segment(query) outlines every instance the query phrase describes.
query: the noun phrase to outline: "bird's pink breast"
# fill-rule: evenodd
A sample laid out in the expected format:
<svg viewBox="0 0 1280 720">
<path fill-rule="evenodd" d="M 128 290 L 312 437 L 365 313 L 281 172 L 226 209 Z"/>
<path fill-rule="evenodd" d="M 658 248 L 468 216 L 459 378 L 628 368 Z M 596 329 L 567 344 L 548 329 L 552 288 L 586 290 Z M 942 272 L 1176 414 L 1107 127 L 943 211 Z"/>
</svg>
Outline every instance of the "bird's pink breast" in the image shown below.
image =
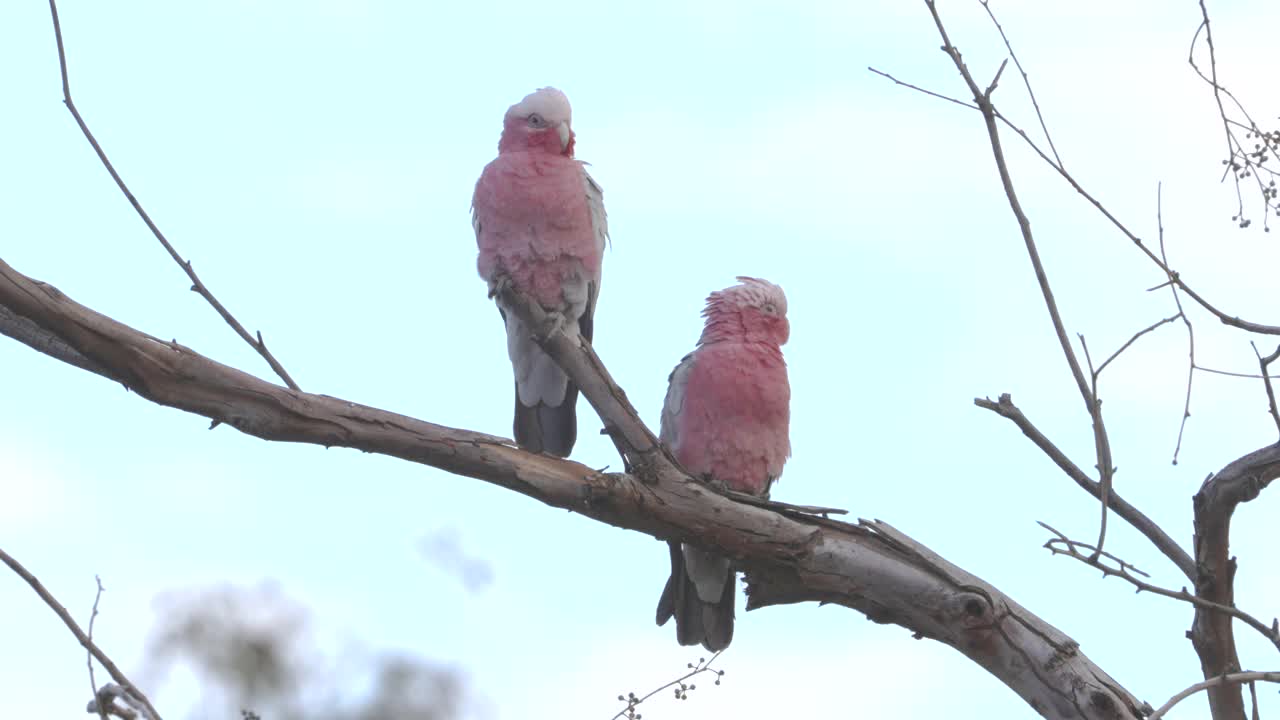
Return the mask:
<svg viewBox="0 0 1280 720">
<path fill-rule="evenodd" d="M 498 272 L 505 272 L 520 289 L 531 294 L 543 305 L 554 306 L 561 302 L 562 280 L 572 274 L 584 271 L 592 278 L 599 278 L 601 254 L 587 205 L 584 174 L 580 162 L 567 157 L 538 152 L 508 152 L 502 154 L 485 168 L 477 184 L 473 201 L 480 227 L 477 239 L 479 252 L 478 268 L 482 278 L 491 279 Z"/>
<path fill-rule="evenodd" d="M 767 491 L 770 480 L 779 476 L 790 452 L 789 429 L 790 390 L 785 365 L 780 350 L 762 343 L 708 343 L 699 348 L 688 381 L 679 422 L 679 439 L 676 455 L 681 464 L 694 475 L 708 475 L 735 490 L 759 495 Z"/>
</svg>

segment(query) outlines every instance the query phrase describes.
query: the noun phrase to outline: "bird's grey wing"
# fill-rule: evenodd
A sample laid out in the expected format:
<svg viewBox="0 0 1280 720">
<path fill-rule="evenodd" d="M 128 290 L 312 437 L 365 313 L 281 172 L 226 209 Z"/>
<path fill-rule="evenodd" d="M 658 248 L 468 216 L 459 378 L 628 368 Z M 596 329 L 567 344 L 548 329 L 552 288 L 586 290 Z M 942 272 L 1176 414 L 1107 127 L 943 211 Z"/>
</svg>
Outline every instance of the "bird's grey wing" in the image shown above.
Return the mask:
<svg viewBox="0 0 1280 720">
<path fill-rule="evenodd" d="M 603 189 L 590 175 L 583 167 L 584 186 L 588 209 L 596 239 L 598 251 L 602 254 L 605 247 L 611 244 L 608 228 L 608 221 L 603 199 Z"/>
<path fill-rule="evenodd" d="M 689 377 L 696 361 L 696 350 L 684 356 L 669 375 L 669 383 L 660 419 L 660 440 L 672 453 L 676 453 L 679 445 L 678 428 L 678 419 L 683 410 Z"/>
</svg>

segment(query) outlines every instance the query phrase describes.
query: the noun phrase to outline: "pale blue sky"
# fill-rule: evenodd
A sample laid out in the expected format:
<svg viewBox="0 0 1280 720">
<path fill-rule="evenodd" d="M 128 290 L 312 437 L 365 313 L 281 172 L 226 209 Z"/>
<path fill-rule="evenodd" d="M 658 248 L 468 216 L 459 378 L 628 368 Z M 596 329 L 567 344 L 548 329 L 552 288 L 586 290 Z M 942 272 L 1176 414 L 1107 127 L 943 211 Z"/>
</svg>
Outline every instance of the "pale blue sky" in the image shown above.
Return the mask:
<svg viewBox="0 0 1280 720">
<path fill-rule="evenodd" d="M 476 274 L 468 205 L 475 178 L 494 154 L 503 110 L 533 88 L 552 83 L 573 100 L 579 154 L 605 188 L 613 236 L 597 319 L 597 349 L 645 417 L 656 425 L 668 371 L 697 339 L 703 297 L 745 273 L 779 282 L 789 294 L 794 456 L 774 496 L 884 519 L 1001 589 L 1079 641 L 1092 659 L 1153 706 L 1199 678 L 1187 606 L 1147 596 L 1042 550 L 1041 519 L 1081 538 L 1096 533 L 1096 507 L 1006 421 L 972 406 L 972 397 L 1006 392 L 1083 467 L 1093 465 L 1090 425 L 1053 337 L 976 115 L 871 76 L 868 64 L 949 95 L 964 96 L 922 3 L 768 2 L 520 3 L 146 1 L 112 4 L 67 0 L 60 6 L 77 104 L 137 196 L 223 302 L 265 338 L 302 387 L 454 426 L 508 434 L 511 386 L 501 327 Z M 99 574 L 107 586 L 96 638 L 126 669 L 138 666 L 156 594 L 194 584 L 274 580 L 313 611 L 326 632 L 455 664 L 469 679 L 476 717 L 611 717 L 619 692 L 647 690 L 699 655 L 651 621 L 668 562 L 662 545 L 464 478 L 359 452 L 267 443 L 143 401 L 119 387 L 1 339 L 0 542 L 84 618 Z M 1067 166 L 1137 232 L 1154 239 L 1156 181 L 1164 180 L 1169 253 L 1186 279 L 1228 311 L 1275 323 L 1273 237 L 1231 227 L 1233 194 L 1217 182 L 1223 145 L 1211 97 L 1184 62 L 1199 11 L 1193 2 L 998 3 L 997 8 L 1033 80 Z M 47 5 L 29 0 L 0 9 L 0 258 L 94 309 L 266 378 L 270 371 L 193 292 L 111 182 L 62 105 Z M 741 614 L 724 685 L 642 711 L 649 717 L 1013 717 L 1032 714 L 1016 696 L 953 650 L 840 608 L 805 605 Z M 1259 384 L 1198 374 L 1181 464 L 1169 465 L 1183 400 L 1187 349 L 1181 328 L 1169 327 L 1135 347 L 1102 378 L 1120 491 L 1189 547 L 1192 493 L 1207 473 L 1275 438 Z M 1102 354 L 1173 309 L 1167 294 L 1143 292 L 1163 278 L 1051 173 L 1010 139 L 1016 177 L 1068 324 Z M 88 696 L 82 650 L 24 585 L 8 577 L 0 585 L 0 673 L 15 717 L 75 716 Z M 1265 119 L 1280 114 L 1272 89 L 1274 2 L 1212 3 L 1223 77 Z M 1236 514 L 1239 603 L 1264 619 L 1278 614 L 1266 496 Z M 943 2 L 952 37 L 980 79 L 993 74 L 1003 50 L 976 2 Z M 455 528 L 463 549 L 490 562 L 495 580 L 476 593 L 420 557 L 421 538 Z M 1255 367 L 1247 340 L 1195 314 L 1200 363 L 1245 372 Z M 1175 587 L 1182 577 L 1129 528 L 1113 522 L 1109 547 Z M 619 463 L 585 402 L 576 459 L 595 467 Z M 167 717 L 182 718 L 192 700 L 190 683 L 174 682 L 152 695 Z M 1035 121 L 1011 70 L 996 97 L 1029 130 Z M 1274 670 L 1274 649 L 1240 628 L 1243 664 Z M 1202 716 L 1201 698 L 1170 717 Z"/>
</svg>

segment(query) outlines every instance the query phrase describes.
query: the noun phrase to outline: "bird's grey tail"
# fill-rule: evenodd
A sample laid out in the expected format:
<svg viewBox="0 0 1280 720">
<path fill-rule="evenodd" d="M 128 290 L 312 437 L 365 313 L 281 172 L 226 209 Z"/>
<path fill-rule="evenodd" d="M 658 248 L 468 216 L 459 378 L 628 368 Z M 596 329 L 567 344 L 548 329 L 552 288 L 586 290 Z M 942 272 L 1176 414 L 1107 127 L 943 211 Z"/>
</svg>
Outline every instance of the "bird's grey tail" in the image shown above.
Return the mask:
<svg viewBox="0 0 1280 720">
<path fill-rule="evenodd" d="M 576 405 L 578 390 L 575 384 L 569 381 L 563 401 L 558 407 L 539 402 L 532 406 L 523 405 L 516 391 L 513 431 L 517 445 L 531 452 L 544 452 L 560 457 L 569 457 L 576 440 Z"/>
<path fill-rule="evenodd" d="M 736 574 L 730 570 L 728 558 L 694 548 L 682 548 L 679 543 L 669 543 L 671 574 L 661 595 L 656 612 L 656 622 L 660 627 L 673 617 L 676 621 L 677 641 L 683 646 L 700 644 L 710 652 L 716 652 L 726 649 L 733 637 Z"/>
</svg>

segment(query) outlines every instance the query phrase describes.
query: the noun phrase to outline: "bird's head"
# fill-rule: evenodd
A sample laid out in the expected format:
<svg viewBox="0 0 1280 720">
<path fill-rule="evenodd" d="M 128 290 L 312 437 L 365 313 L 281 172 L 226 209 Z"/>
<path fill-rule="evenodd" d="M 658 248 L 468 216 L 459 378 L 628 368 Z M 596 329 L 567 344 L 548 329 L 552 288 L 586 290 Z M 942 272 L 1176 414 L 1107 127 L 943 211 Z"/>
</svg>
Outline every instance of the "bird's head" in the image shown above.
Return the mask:
<svg viewBox="0 0 1280 720">
<path fill-rule="evenodd" d="M 730 339 L 752 342 L 761 342 L 778 346 L 785 344 L 789 337 L 789 323 L 787 319 L 787 300 L 782 288 L 766 280 L 750 277 L 738 276 L 739 284 L 711 293 L 702 315 L 706 318 L 702 341 Z"/>
<path fill-rule="evenodd" d="M 552 87 L 544 87 L 526 96 L 519 102 L 509 108 L 504 118 L 504 127 L 499 144 L 499 152 L 512 151 L 540 151 L 573 158 L 574 136 L 571 125 L 571 107 L 564 93 Z"/>
</svg>

